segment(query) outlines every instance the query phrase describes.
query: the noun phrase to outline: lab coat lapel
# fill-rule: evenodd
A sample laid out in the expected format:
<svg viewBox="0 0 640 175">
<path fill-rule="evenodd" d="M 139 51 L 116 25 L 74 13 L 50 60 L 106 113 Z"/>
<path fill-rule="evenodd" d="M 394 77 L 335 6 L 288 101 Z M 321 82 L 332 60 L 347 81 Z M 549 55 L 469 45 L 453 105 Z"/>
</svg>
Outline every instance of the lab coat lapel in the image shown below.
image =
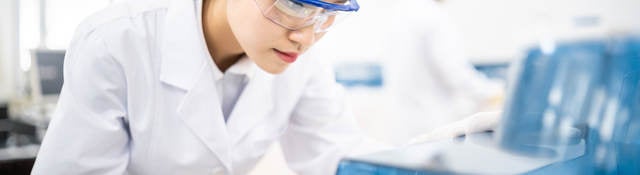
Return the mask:
<svg viewBox="0 0 640 175">
<path fill-rule="evenodd" d="M 200 77 L 191 89 L 186 94 L 180 104 L 178 111 L 179 116 L 188 127 L 192 130 L 194 134 L 198 136 L 204 144 L 214 152 L 227 167 L 229 167 L 230 160 L 229 149 L 229 144 L 230 142 L 222 112 L 218 96 L 216 92 L 216 88 L 211 66 L 205 66 L 205 67 L 198 76 Z"/>
<path fill-rule="evenodd" d="M 183 90 L 183 95 L 177 109 L 177 113 L 187 127 L 217 156 L 227 169 L 230 169 L 229 138 L 222 115 L 216 89 L 210 57 L 208 56 L 206 47 L 197 18 L 196 6 L 193 0 L 170 0 L 169 8 L 167 12 L 162 45 L 160 81 Z"/>
<path fill-rule="evenodd" d="M 237 102 L 227 122 L 228 130 L 232 139 L 234 139 L 233 143 L 237 142 L 244 135 L 256 125 L 264 120 L 273 108 L 274 103 L 272 95 L 273 93 L 272 83 L 274 75 L 268 73 L 258 69 L 255 72 L 255 76 L 250 80 Z"/>
</svg>

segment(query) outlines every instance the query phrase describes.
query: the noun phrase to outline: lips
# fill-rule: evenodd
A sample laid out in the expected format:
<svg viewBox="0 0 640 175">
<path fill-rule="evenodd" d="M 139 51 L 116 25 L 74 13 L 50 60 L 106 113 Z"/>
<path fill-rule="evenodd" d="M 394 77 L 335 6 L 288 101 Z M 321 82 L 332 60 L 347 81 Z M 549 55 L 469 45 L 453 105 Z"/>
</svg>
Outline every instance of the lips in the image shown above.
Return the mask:
<svg viewBox="0 0 640 175">
<path fill-rule="evenodd" d="M 288 63 L 292 63 L 295 62 L 298 56 L 298 54 L 294 52 L 285 52 L 275 49 L 274 50 L 278 56 L 280 58 L 284 61 Z"/>
</svg>

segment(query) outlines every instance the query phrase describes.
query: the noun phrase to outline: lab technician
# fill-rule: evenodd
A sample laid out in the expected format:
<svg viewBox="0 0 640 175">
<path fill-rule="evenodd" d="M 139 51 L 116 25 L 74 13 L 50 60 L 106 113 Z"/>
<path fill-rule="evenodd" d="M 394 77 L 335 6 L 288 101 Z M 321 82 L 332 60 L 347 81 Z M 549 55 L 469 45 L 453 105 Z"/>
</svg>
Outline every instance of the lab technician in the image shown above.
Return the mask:
<svg viewBox="0 0 640 175">
<path fill-rule="evenodd" d="M 64 75 L 65 81 L 56 110 L 40 149 L 32 174 L 63 175 L 86 174 L 190 174 L 247 174 L 272 143 L 280 140 L 289 167 L 300 175 L 333 174 L 339 159 L 362 139 L 350 112 L 345 107 L 341 94 L 330 69 L 317 59 L 300 56 L 321 37 L 341 14 L 358 11 L 359 7 L 355 0 L 137 0 L 115 5 L 95 14 L 79 26 L 66 55 Z"/>
</svg>

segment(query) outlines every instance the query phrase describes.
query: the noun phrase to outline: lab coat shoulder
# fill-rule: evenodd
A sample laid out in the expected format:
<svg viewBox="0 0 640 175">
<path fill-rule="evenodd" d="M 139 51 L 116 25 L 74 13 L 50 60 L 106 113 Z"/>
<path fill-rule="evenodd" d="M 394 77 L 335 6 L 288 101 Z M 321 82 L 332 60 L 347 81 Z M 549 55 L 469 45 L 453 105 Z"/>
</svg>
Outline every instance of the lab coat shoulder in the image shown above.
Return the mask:
<svg viewBox="0 0 640 175">
<path fill-rule="evenodd" d="M 321 58 L 309 56 L 305 58 L 306 60 L 302 61 L 301 64 L 294 67 L 293 71 L 299 71 L 294 74 L 302 75 L 304 87 L 299 95 L 299 100 L 293 114 L 299 118 L 293 118 L 293 122 L 304 122 L 303 119 L 312 120 L 319 120 L 311 123 L 299 123 L 312 126 L 322 126 L 323 120 L 330 120 L 330 117 L 337 117 L 346 109 L 346 105 L 344 97 L 346 95 L 342 86 L 335 81 L 335 76 L 334 71 L 330 64 L 327 61 L 321 60 Z M 323 104 L 322 110 L 312 110 L 314 105 L 318 105 Z M 306 112 L 312 112 L 312 116 L 307 116 Z"/>
<path fill-rule="evenodd" d="M 88 18 L 79 25 L 65 56 L 64 71 L 65 82 L 55 111 L 35 163 L 32 174 L 124 174 L 129 160 L 129 154 L 130 134 L 127 128 L 128 118 L 128 79 L 130 72 L 125 70 L 127 65 L 131 64 L 132 56 L 124 57 L 115 50 L 125 47 L 135 50 L 149 46 L 134 38 L 146 38 L 148 34 L 140 31 L 145 28 L 137 27 L 135 20 L 144 21 L 138 16 L 132 15 L 131 4 L 120 4 L 106 9 Z M 143 54 L 144 52 L 125 52 Z"/>
<path fill-rule="evenodd" d="M 167 9 L 165 1 L 137 0 L 114 4 L 94 14 L 86 19 L 77 27 L 75 35 L 67 52 L 65 67 L 69 78 L 65 77 L 65 81 L 84 80 L 91 80 L 98 81 L 102 78 L 112 79 L 111 86 L 122 88 L 121 99 L 126 100 L 127 94 L 134 94 L 140 92 L 125 92 L 131 90 L 142 89 L 146 87 L 136 88 L 131 87 L 138 86 L 156 79 L 160 63 L 159 55 L 161 35 L 164 24 L 163 22 Z M 95 92 L 95 89 L 82 88 L 88 93 Z M 72 90 L 74 84 L 65 82 Z M 74 88 L 73 92 L 78 92 Z"/>
<path fill-rule="evenodd" d="M 85 19 L 77 28 L 75 34 L 69 47 L 66 52 L 64 70 L 65 82 L 62 95 L 69 94 L 73 95 L 76 100 L 90 102 L 114 101 L 114 99 L 109 99 L 101 100 L 98 96 L 106 94 L 99 94 L 94 92 L 108 92 L 117 96 L 118 101 L 123 101 L 126 76 L 124 71 L 122 62 L 111 49 L 114 45 L 114 36 L 121 35 L 124 28 L 130 28 L 129 25 L 115 25 L 128 17 L 126 12 L 121 9 L 126 9 L 125 3 L 109 7 Z M 60 100 L 65 100 L 67 96 L 63 96 Z M 86 103 L 89 104 L 101 104 L 99 103 Z M 101 90 L 107 91 L 96 91 L 96 89 Z M 79 98 L 89 98 L 87 99 L 77 99 Z M 105 106 L 95 106 L 101 108 Z M 123 110 L 123 107 L 118 108 Z M 59 104 L 66 104 L 61 102 Z"/>
<path fill-rule="evenodd" d="M 345 94 L 343 89 L 340 85 L 336 83 L 334 73 L 330 65 L 318 58 L 308 57 L 304 57 L 305 60 L 294 66 L 284 74 L 292 74 L 303 75 L 302 88 L 298 95 L 298 99 L 292 112 L 287 129 L 280 141 L 288 164 L 291 169 L 300 174 L 334 174 L 339 160 L 350 152 L 354 145 L 359 144 L 362 140 L 363 136 L 356 124 L 353 114 L 349 109 L 345 100 Z"/>
<path fill-rule="evenodd" d="M 110 31 L 115 34 L 119 31 L 111 31 L 114 29 L 133 26 L 135 20 L 146 15 L 153 15 L 159 12 L 166 12 L 168 4 L 165 0 L 159 0 L 155 1 L 149 0 L 137 0 L 133 1 L 124 1 L 120 3 L 113 4 L 91 15 L 83 20 L 78 26 L 76 30 L 76 36 L 73 38 L 81 38 L 79 35 L 90 33 L 94 31 L 101 30 Z M 122 20 L 129 21 L 129 25 L 113 25 Z"/>
<path fill-rule="evenodd" d="M 126 51 L 139 50 L 140 47 L 147 47 L 155 43 L 150 41 L 156 41 L 164 24 L 163 22 L 168 8 L 167 2 L 160 0 L 156 1 L 146 0 L 137 0 L 135 1 L 126 1 L 112 5 L 86 18 L 77 28 L 71 46 L 75 45 L 74 42 L 85 39 L 90 35 L 94 35 L 103 39 L 109 53 L 113 54 L 120 53 L 132 53 Z M 119 61 L 123 61 L 124 58 L 120 55 L 112 55 Z"/>
<path fill-rule="evenodd" d="M 105 48 L 105 40 L 94 32 L 79 35 L 68 50 L 65 58 L 64 75 L 65 82 L 55 111 L 38 155 L 32 174 L 93 174 L 97 172 L 104 174 L 119 174 L 124 172 L 128 158 L 127 153 L 128 134 L 123 128 L 126 115 L 126 104 L 125 100 L 126 92 L 124 75 L 120 65 L 111 56 Z M 101 144 L 106 137 L 110 138 L 108 144 Z M 86 164 L 86 162 L 105 162 L 101 164 Z M 73 145 L 67 142 L 73 140 Z"/>
<path fill-rule="evenodd" d="M 122 74 L 122 82 L 121 86 L 131 90 L 140 88 L 130 88 L 128 87 L 143 85 L 143 82 L 150 82 L 159 78 L 156 75 L 159 70 L 160 65 L 161 43 L 167 10 L 168 3 L 163 0 L 154 1 L 152 0 L 138 0 L 134 1 L 126 1 L 112 5 L 92 15 L 83 21 L 77 28 L 73 39 L 67 53 L 71 54 L 80 53 L 85 53 L 89 55 L 75 56 L 71 55 L 67 57 L 69 62 L 76 62 L 89 61 L 93 59 L 112 62 L 112 64 L 101 64 L 96 66 L 104 67 L 113 66 L 118 70 L 94 72 L 97 74 L 105 73 L 110 74 L 117 72 Z M 97 51 L 89 51 L 84 49 L 85 45 L 95 45 Z"/>
</svg>

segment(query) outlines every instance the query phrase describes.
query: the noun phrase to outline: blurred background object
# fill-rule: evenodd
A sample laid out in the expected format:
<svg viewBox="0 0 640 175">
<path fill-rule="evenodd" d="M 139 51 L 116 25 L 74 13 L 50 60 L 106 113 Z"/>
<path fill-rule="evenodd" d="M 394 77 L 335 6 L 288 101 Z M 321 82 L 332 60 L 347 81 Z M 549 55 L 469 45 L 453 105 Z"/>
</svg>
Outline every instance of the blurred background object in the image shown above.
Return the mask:
<svg viewBox="0 0 640 175">
<path fill-rule="evenodd" d="M 399 148 L 361 156 L 354 156 L 341 160 L 338 175 L 360 174 L 499 174 L 640 174 L 640 128 L 638 111 L 640 111 L 640 36 L 631 34 L 597 38 L 570 40 L 557 40 L 555 46 L 547 50 L 542 45 L 532 48 L 524 59 L 515 63 L 516 68 L 509 91 L 501 123 L 496 132 L 475 133 L 460 137 L 404 146 Z"/>
<path fill-rule="evenodd" d="M 0 103 L 6 103 L 15 92 L 16 78 L 15 74 L 18 63 L 18 24 L 18 1 L 12 0 L 0 2 L 0 22 L 2 22 L 0 26 Z"/>
<path fill-rule="evenodd" d="M 587 125 L 587 118 L 597 105 L 593 105 L 594 97 L 602 83 L 603 67 L 607 54 L 605 42 L 601 40 L 592 41 L 576 41 L 568 43 L 558 43 L 551 52 L 537 47 L 531 50 L 519 64 L 518 76 L 514 80 L 513 85 L 510 90 L 501 130 L 499 134 L 501 145 L 509 149 L 533 156 L 562 156 L 557 154 L 563 154 L 550 152 L 545 148 L 560 145 L 574 145 L 580 143 L 585 134 Z"/>
<path fill-rule="evenodd" d="M 355 111 L 364 129 L 377 139 L 393 145 L 400 145 L 407 142 L 412 137 L 479 111 L 486 110 L 492 106 L 499 109 L 504 83 L 499 79 L 491 79 L 477 70 L 464 53 L 463 47 L 458 31 L 448 15 L 436 2 L 421 0 L 404 0 L 391 2 L 375 0 L 360 2 L 364 8 L 356 14 L 342 23 L 324 37 L 307 55 L 313 58 L 326 59 L 334 63 L 338 76 L 353 73 L 359 63 L 362 66 L 374 64 L 377 69 L 368 69 L 372 72 L 380 71 L 383 73 L 362 73 L 367 70 L 356 70 L 356 75 L 371 75 L 362 79 L 381 79 L 381 85 L 371 86 L 354 86 L 350 83 L 338 81 L 348 88 Z M 480 65 L 484 71 L 498 73 L 506 68 L 507 62 L 487 63 Z M 494 73 L 493 77 L 502 77 Z M 350 66 L 350 69 L 344 69 L 345 66 Z"/>
</svg>

